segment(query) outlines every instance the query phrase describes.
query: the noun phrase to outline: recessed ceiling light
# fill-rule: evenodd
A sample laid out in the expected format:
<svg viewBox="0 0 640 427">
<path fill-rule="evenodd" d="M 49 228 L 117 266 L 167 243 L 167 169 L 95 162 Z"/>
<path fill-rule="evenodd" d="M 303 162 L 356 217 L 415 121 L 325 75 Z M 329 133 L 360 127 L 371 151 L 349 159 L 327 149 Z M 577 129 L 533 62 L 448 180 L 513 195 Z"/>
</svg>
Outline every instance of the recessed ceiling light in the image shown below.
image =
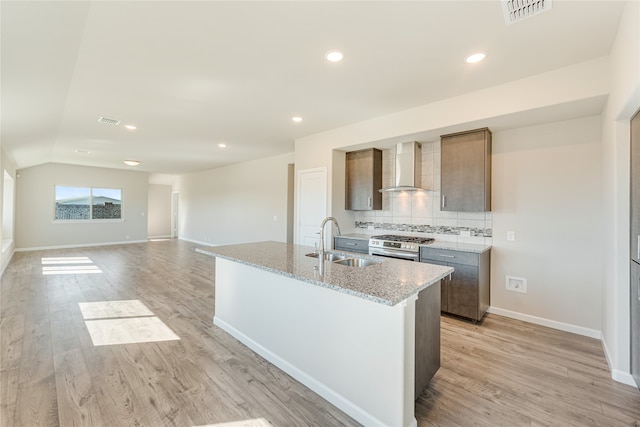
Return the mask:
<svg viewBox="0 0 640 427">
<path fill-rule="evenodd" d="M 75 152 L 79 154 L 90 154 L 90 152 L 86 150 L 78 149 L 76 149 Z"/>
<path fill-rule="evenodd" d="M 129 130 L 135 130 L 137 129 L 136 126 L 132 125 L 125 125 L 125 128 Z"/>
<path fill-rule="evenodd" d="M 486 56 L 486 54 L 481 52 L 470 55 L 466 58 L 466 62 L 469 63 L 476 63 L 482 61 Z"/>
<path fill-rule="evenodd" d="M 331 62 L 338 62 L 342 60 L 343 58 L 343 53 L 339 51 L 335 50 L 326 53 L 325 56 L 326 59 Z"/>
<path fill-rule="evenodd" d="M 222 148 L 226 148 L 228 146 L 224 143 L 220 143 L 219 142 L 218 147 Z"/>
<path fill-rule="evenodd" d="M 124 160 L 124 163 L 129 166 L 136 166 L 140 164 L 142 162 L 135 160 Z"/>
<path fill-rule="evenodd" d="M 302 117 L 296 116 L 294 117 L 292 117 L 292 121 L 296 122 L 297 123 L 301 122 L 303 121 Z"/>
</svg>

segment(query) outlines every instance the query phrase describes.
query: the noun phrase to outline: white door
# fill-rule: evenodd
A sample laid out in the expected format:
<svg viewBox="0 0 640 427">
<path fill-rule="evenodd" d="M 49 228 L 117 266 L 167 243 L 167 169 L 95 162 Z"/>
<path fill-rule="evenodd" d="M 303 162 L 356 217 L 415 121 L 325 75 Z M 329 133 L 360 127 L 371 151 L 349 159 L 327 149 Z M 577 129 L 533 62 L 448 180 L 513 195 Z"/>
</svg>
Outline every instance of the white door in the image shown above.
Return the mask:
<svg viewBox="0 0 640 427">
<path fill-rule="evenodd" d="M 297 220 L 298 226 L 296 243 L 299 244 L 313 247 L 315 244 L 319 244 L 319 238 L 320 224 L 326 215 L 327 209 L 327 170 L 325 166 L 324 168 L 318 168 L 301 170 L 297 172 L 297 190 L 296 194 Z"/>
<path fill-rule="evenodd" d="M 179 192 L 172 192 L 171 217 L 171 238 L 178 238 L 178 222 L 179 200 Z"/>
</svg>

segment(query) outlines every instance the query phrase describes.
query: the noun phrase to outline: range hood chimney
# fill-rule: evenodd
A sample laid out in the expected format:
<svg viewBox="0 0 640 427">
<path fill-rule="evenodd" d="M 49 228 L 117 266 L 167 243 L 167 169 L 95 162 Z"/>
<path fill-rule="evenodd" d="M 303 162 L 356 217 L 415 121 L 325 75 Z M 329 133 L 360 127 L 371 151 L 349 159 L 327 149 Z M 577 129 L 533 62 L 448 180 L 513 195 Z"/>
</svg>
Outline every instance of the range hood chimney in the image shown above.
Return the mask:
<svg viewBox="0 0 640 427">
<path fill-rule="evenodd" d="M 396 145 L 395 169 L 395 185 L 391 187 L 387 187 L 379 190 L 381 192 L 427 190 L 422 187 L 422 145 L 417 142 L 407 142 L 405 143 L 400 143 Z"/>
</svg>

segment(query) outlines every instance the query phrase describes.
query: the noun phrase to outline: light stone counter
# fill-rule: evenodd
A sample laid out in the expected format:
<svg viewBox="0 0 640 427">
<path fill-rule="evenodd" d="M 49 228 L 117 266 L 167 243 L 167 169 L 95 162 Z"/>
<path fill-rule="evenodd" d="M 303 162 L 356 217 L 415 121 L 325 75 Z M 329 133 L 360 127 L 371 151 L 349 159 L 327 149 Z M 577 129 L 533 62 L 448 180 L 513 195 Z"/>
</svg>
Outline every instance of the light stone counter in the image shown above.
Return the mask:
<svg viewBox="0 0 640 427">
<path fill-rule="evenodd" d="M 237 262 L 315 285 L 331 289 L 382 304 L 393 306 L 407 299 L 452 273 L 454 269 L 450 267 L 363 255 L 340 251 L 331 251 L 335 253 L 379 261 L 379 263 L 363 267 L 355 267 L 336 264 L 326 260 L 320 269 L 318 259 L 304 255 L 315 250 L 310 247 L 271 241 L 261 242 L 196 249 L 197 252 Z"/>
</svg>

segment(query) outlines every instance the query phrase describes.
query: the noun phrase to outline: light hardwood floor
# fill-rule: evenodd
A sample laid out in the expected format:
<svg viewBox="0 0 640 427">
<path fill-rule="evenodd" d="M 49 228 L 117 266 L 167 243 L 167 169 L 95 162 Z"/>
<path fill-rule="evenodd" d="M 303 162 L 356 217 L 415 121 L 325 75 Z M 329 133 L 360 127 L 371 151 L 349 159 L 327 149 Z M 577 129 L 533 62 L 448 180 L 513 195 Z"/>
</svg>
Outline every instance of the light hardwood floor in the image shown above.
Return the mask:
<svg viewBox="0 0 640 427">
<path fill-rule="evenodd" d="M 358 423 L 212 325 L 214 298 L 214 259 L 194 252 L 196 245 L 176 240 L 117 246 L 16 253 L 1 280 L 0 294 L 0 426 L 202 426 L 206 425 L 255 426 L 352 426 Z M 612 382 L 599 341 L 489 314 L 478 326 L 455 318 L 442 317 L 442 366 L 423 395 L 416 401 L 416 417 L 420 426 L 633 426 L 640 420 L 640 393 L 634 388 Z M 94 346 L 78 302 L 140 300 L 181 339 L 173 341 Z M 88 257 L 102 274 L 43 274 L 42 257 Z"/>
</svg>

